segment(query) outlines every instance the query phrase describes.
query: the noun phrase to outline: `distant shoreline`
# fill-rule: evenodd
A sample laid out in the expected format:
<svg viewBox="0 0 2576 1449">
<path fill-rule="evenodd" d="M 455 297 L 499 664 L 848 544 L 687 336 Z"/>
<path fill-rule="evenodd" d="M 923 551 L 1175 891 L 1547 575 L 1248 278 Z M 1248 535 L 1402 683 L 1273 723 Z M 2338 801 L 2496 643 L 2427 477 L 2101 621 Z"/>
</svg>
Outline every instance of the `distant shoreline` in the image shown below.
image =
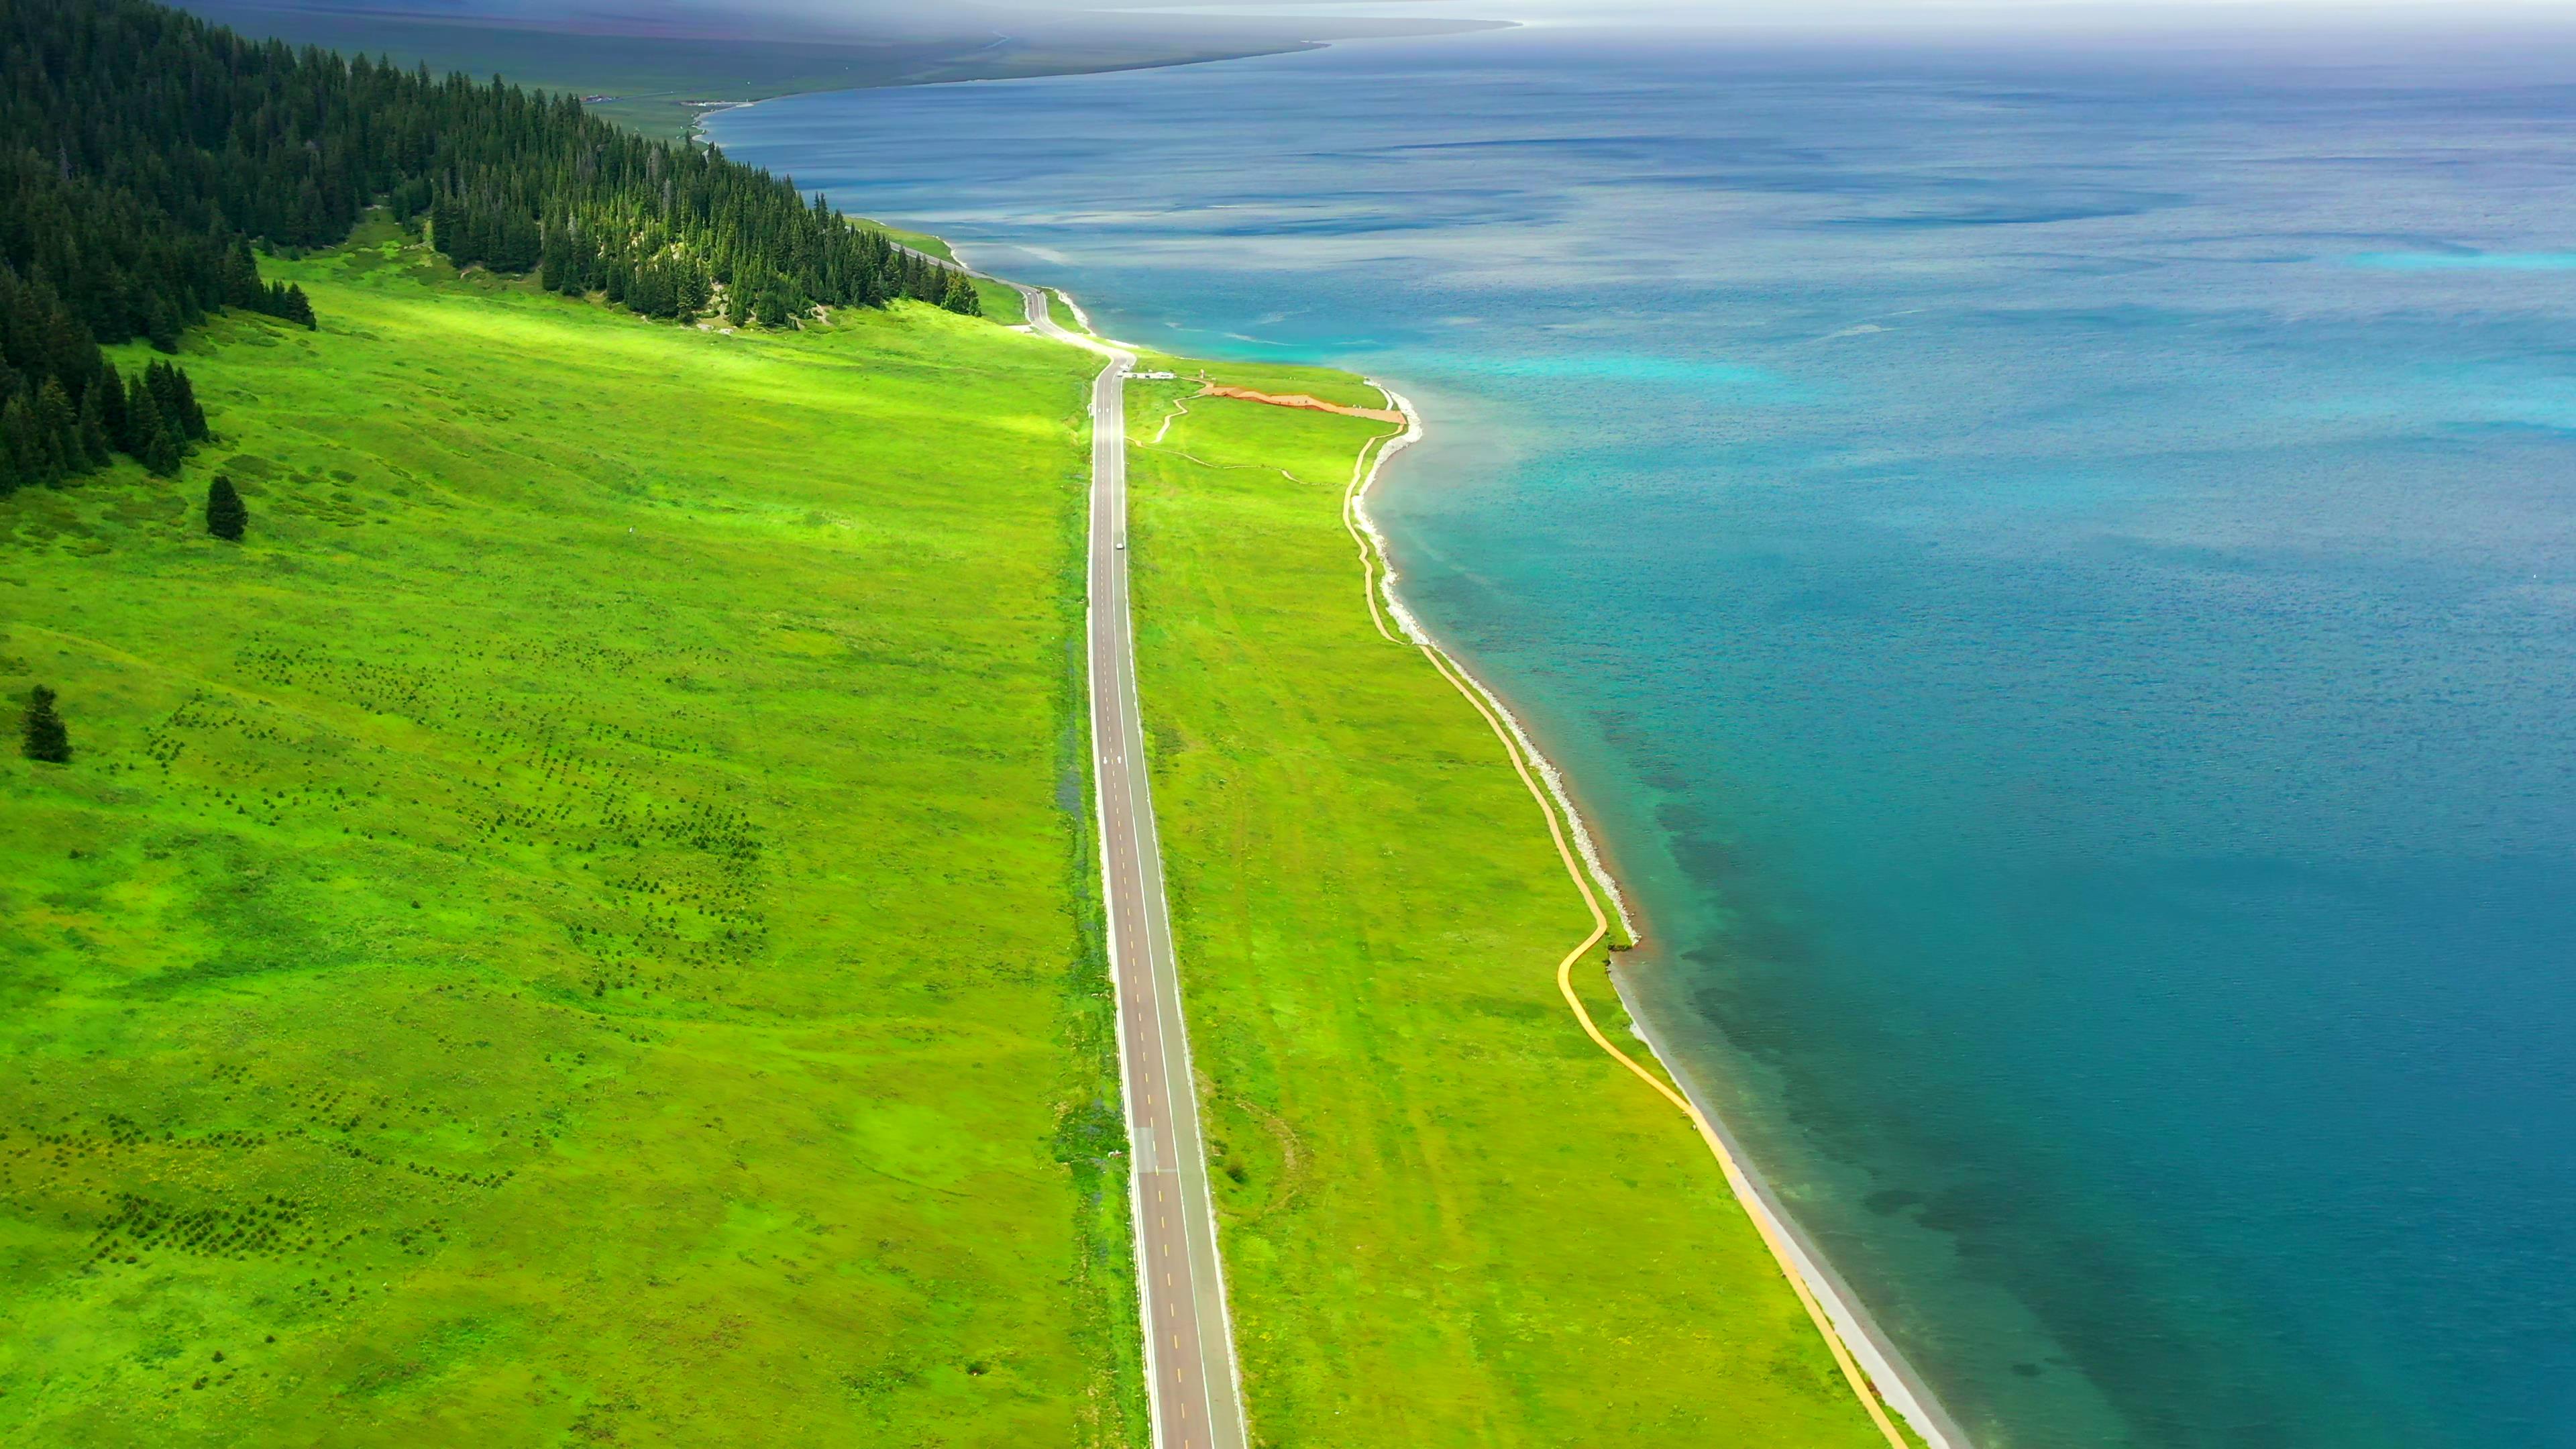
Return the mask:
<svg viewBox="0 0 2576 1449">
<path fill-rule="evenodd" d="M 496 73 L 526 87 L 591 99 L 586 108 L 638 133 L 666 140 L 697 136 L 698 106 L 713 99 L 738 106 L 803 94 L 1150 69 L 1304 52 L 1353 41 L 1465 33 L 1515 27 L 1515 22 L 1456 17 L 1272 16 L 1265 27 L 1175 12 L 1152 34 L 1101 29 L 1083 33 L 1012 36 L 971 29 L 902 42 L 861 33 L 749 39 L 706 32 L 728 16 L 653 35 L 549 29 L 509 15 L 411 9 L 347 11 L 301 8 L 285 0 L 185 0 L 183 8 L 254 40 L 273 38 L 353 54 L 389 56 L 399 64 L 487 79 Z"/>
</svg>

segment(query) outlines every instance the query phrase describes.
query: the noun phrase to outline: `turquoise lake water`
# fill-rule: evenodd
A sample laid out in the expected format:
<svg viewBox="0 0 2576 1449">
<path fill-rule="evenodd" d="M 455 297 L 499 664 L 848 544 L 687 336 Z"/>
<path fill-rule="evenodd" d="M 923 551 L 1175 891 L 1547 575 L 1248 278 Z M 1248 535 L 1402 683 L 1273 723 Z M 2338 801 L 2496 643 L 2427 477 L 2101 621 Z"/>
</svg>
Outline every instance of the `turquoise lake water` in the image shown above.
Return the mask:
<svg viewBox="0 0 2576 1449">
<path fill-rule="evenodd" d="M 1574 780 L 1650 933 L 1623 970 L 1812 1232 L 1980 1443 L 1992 1446 L 2576 1446 L 2576 91 L 2543 47 L 2456 66 L 1892 48 L 1862 56 L 1553 30 L 1369 46 L 1171 71 L 797 98 L 715 117 L 718 141 L 861 212 L 942 232 L 990 269 L 1074 289 L 1110 333 L 1198 354 L 1335 362 L 1386 377 L 1424 408 L 1433 435 L 1394 467 L 1377 503 L 1417 611 L 1517 705 Z"/>
</svg>

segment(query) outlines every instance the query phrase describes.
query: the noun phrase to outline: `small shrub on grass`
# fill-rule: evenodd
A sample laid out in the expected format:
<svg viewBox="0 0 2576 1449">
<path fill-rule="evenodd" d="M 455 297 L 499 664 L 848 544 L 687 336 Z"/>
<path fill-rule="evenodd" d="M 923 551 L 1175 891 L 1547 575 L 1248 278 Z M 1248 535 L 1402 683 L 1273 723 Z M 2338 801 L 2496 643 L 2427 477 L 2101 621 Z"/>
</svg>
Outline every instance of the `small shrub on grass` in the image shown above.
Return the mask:
<svg viewBox="0 0 2576 1449">
<path fill-rule="evenodd" d="M 22 752 L 29 759 L 50 763 L 68 763 L 71 757 L 67 730 L 56 708 L 56 693 L 46 686 L 38 685 L 30 690 L 24 717 Z"/>
<path fill-rule="evenodd" d="M 209 486 L 205 509 L 205 520 L 208 533 L 226 541 L 238 541 L 243 537 L 249 515 L 245 504 L 228 476 L 217 474 Z"/>
</svg>

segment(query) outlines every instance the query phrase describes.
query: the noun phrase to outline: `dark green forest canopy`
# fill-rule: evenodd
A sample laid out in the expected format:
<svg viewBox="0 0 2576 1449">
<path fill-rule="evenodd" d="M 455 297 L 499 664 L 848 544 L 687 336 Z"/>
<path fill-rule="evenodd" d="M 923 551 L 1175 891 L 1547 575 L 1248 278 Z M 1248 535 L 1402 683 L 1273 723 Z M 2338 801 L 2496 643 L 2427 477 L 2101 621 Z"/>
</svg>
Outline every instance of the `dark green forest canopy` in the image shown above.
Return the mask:
<svg viewBox="0 0 2576 1449">
<path fill-rule="evenodd" d="M 710 147 L 641 138 L 585 113 L 577 99 L 416 70 L 246 38 L 147 0 L 0 0 L 0 304 L 14 305 L 1 388 L 0 490 L 103 466 L 102 427 L 80 431 L 94 381 L 109 373 L 93 344 L 143 337 L 170 351 L 180 329 L 227 305 L 313 324 L 301 292 L 261 284 L 251 244 L 300 249 L 339 242 L 370 205 L 429 222 L 434 243 L 459 265 L 541 273 L 548 288 L 604 296 L 650 316 L 691 317 L 726 287 L 735 315 L 786 324 L 816 304 L 877 306 L 902 295 L 940 302 L 948 291 L 943 268 L 798 195 L 792 183 L 728 161 Z"/>
</svg>

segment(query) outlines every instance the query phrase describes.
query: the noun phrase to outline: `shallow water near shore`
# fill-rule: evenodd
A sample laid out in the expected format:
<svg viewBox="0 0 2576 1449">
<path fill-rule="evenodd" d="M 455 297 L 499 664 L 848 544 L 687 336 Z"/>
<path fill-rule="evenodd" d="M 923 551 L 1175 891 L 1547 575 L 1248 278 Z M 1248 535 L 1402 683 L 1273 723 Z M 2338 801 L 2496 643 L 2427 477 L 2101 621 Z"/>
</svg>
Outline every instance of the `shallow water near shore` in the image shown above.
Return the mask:
<svg viewBox="0 0 2576 1449">
<path fill-rule="evenodd" d="M 802 97 L 710 118 L 715 140 L 860 212 L 941 232 L 990 269 L 1074 289 L 1107 332 L 1196 354 L 1329 362 L 1388 377 L 1424 410 L 1432 435 L 1392 465 L 1376 503 L 1416 611 L 1509 698 L 1572 778 L 1653 938 L 1621 970 L 1810 1231 L 1984 1446 L 2576 1445 L 2576 665 L 2576 102 L 2548 71 L 2487 58 L 2443 81 L 2393 69 L 1890 51 L 1863 59 L 1548 31 L 1361 47 L 1163 72 Z"/>
</svg>

